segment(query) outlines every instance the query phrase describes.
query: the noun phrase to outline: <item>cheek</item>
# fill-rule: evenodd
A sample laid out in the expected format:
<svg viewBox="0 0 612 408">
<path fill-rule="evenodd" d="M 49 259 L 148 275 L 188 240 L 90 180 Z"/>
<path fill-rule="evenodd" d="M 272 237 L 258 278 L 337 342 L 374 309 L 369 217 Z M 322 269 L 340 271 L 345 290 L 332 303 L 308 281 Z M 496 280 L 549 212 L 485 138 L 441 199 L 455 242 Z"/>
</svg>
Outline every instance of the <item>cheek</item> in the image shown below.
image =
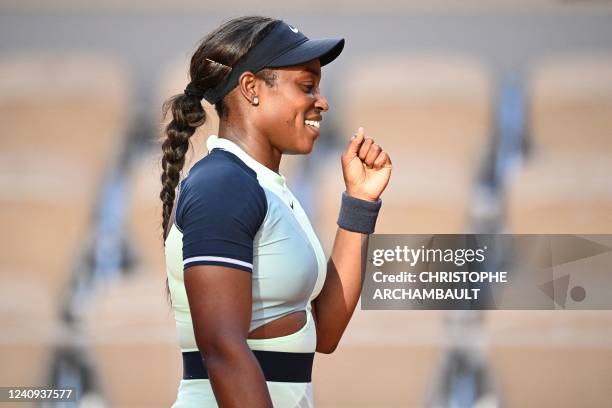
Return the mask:
<svg viewBox="0 0 612 408">
<path fill-rule="evenodd" d="M 272 128 L 276 128 L 284 131 L 295 126 L 296 121 L 293 114 L 290 109 L 287 108 L 287 105 L 279 104 L 275 104 L 270 106 L 265 115 L 266 119 L 266 123 Z"/>
<path fill-rule="evenodd" d="M 292 129 L 298 127 L 304 121 L 302 112 L 296 104 L 290 100 L 283 100 L 279 98 L 273 105 L 270 105 L 266 115 L 268 119 L 268 122 L 278 127 L 282 127 L 284 129 Z"/>
</svg>

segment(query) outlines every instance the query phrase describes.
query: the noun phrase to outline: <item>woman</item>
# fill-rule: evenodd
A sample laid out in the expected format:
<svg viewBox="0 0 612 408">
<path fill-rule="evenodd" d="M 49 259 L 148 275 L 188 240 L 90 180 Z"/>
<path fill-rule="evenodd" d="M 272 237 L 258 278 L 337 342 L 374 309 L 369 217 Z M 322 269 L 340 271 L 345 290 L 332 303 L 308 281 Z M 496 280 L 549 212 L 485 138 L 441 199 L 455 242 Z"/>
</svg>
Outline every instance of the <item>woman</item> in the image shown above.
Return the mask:
<svg viewBox="0 0 612 408">
<path fill-rule="evenodd" d="M 168 281 L 184 363 L 184 371 L 175 407 L 207 406 L 240 407 L 313 407 L 311 372 L 314 352 L 331 353 L 336 347 L 357 304 L 362 282 L 362 256 L 367 234 L 372 232 L 381 203 L 379 198 L 390 178 L 391 164 L 389 156 L 360 129 L 348 144 L 341 160 L 346 185 L 332 255 L 327 263 L 321 247 L 304 211 L 277 170 L 283 153 L 308 154 L 318 136 L 322 113 L 330 108 L 319 90 L 321 67 L 339 56 L 345 42 L 341 39 L 309 40 L 296 27 L 265 17 L 244 17 L 228 21 L 205 37 L 191 59 L 190 81 L 184 93 L 167 100 L 163 111 L 171 110 L 174 119 L 168 124 L 163 149 L 162 201 Z M 206 118 L 200 99 L 213 103 L 220 118 L 218 134 L 207 139 L 208 155 L 194 165 L 178 187 L 175 206 L 175 193 L 190 137 Z"/>
</svg>

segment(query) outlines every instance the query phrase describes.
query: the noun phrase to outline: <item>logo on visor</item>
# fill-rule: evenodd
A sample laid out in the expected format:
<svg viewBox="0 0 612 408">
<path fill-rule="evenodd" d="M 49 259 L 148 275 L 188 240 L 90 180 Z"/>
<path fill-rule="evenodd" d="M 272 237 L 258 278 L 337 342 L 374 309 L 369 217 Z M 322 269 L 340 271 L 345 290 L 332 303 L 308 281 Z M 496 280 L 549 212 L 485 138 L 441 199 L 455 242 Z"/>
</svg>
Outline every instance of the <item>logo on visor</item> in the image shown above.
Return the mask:
<svg viewBox="0 0 612 408">
<path fill-rule="evenodd" d="M 296 33 L 296 34 L 298 33 L 298 29 L 293 27 L 290 25 L 288 25 L 288 26 L 292 32 Z"/>
</svg>

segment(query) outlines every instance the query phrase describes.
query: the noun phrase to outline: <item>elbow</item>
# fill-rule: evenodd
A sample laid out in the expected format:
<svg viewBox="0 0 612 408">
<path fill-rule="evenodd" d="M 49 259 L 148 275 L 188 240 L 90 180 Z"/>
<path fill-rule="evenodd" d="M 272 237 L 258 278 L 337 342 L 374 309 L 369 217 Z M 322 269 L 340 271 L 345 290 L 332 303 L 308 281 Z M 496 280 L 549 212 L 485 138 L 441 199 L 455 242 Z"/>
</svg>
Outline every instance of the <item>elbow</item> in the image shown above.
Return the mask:
<svg viewBox="0 0 612 408">
<path fill-rule="evenodd" d="M 338 346 L 340 342 L 342 336 L 342 332 L 329 330 L 324 330 L 321 326 L 317 326 L 317 336 L 316 351 L 323 354 L 330 354 L 334 352 Z"/>
<path fill-rule="evenodd" d="M 318 341 L 317 344 L 316 351 L 323 354 L 329 354 L 333 353 L 336 349 L 339 343 L 340 342 L 328 342 Z"/>
</svg>

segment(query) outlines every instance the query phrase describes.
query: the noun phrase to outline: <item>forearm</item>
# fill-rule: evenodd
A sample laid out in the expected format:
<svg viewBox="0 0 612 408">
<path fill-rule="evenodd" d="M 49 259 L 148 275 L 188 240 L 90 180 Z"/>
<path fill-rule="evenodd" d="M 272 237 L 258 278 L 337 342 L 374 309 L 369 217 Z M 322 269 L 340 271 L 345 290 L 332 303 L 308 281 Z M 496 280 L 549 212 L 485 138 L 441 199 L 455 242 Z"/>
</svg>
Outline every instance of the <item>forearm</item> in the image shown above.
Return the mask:
<svg viewBox="0 0 612 408">
<path fill-rule="evenodd" d="M 326 280 L 322 291 L 314 301 L 317 325 L 317 352 L 330 353 L 335 349 L 341 338 L 356 307 L 363 284 L 363 267 L 365 263 L 365 255 L 367 240 L 367 234 L 352 232 L 338 227 L 336 234 L 331 256 L 328 262 Z"/>
<path fill-rule="evenodd" d="M 346 191 L 342 196 L 342 202 L 338 225 L 331 256 L 328 262 L 326 282 L 319 295 L 312 303 L 316 318 L 317 330 L 317 351 L 330 354 L 337 346 L 345 330 L 357 304 L 362 287 L 368 234 L 373 233 L 381 203 L 380 197 L 388 182 L 391 172 L 391 162 L 389 156 L 371 139 L 365 139 L 364 129 L 360 127 L 349 143 L 341 158 Z"/>
<path fill-rule="evenodd" d="M 256 358 L 246 344 L 229 351 L 227 347 L 223 350 L 209 350 L 205 355 L 206 364 L 212 387 L 219 407 L 245 407 L 270 408 L 272 404 L 263 373 Z"/>
</svg>

